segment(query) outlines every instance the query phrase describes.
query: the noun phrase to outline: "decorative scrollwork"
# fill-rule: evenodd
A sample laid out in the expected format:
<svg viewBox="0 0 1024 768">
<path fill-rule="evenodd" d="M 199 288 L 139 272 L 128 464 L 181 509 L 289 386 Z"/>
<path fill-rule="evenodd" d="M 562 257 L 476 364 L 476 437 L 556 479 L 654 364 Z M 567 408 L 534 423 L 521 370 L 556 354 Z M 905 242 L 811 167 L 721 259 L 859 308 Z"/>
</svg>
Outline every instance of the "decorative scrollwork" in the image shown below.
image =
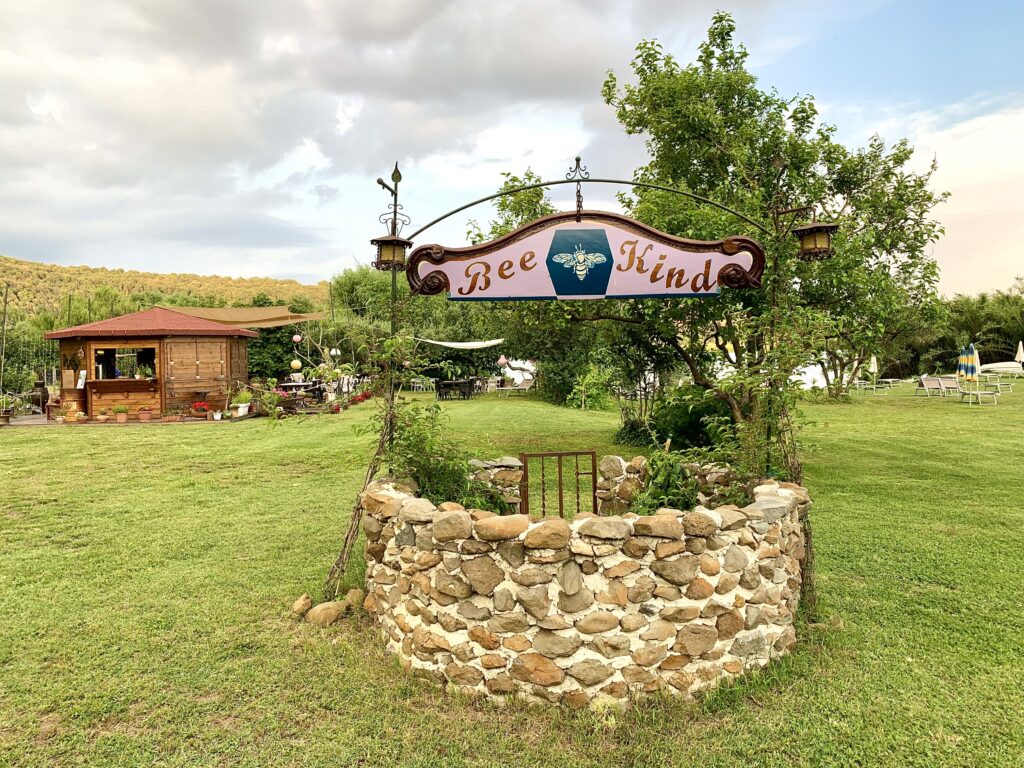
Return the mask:
<svg viewBox="0 0 1024 768">
<path fill-rule="evenodd" d="M 586 166 L 581 166 L 581 156 L 575 156 L 575 164 L 566 175 L 566 181 L 576 180 L 576 199 L 577 207 L 575 220 L 578 224 L 582 219 L 583 205 L 582 182 L 591 178 Z"/>
<path fill-rule="evenodd" d="M 438 264 L 445 262 L 446 250 L 440 245 L 432 244 L 416 248 L 410 256 L 406 272 L 411 292 L 420 295 L 436 295 L 450 290 L 450 284 L 447 275 L 439 270 L 435 270 L 422 277 L 419 273 L 419 265 L 423 262 Z"/>
<path fill-rule="evenodd" d="M 751 266 L 747 269 L 736 263 L 725 264 L 718 272 L 718 283 L 725 287 L 737 289 L 760 287 L 766 263 L 764 251 L 757 242 L 749 238 L 739 236 L 727 238 L 722 242 L 722 251 L 730 256 L 743 251 L 750 253 L 751 257 Z"/>
<path fill-rule="evenodd" d="M 575 156 L 575 164 L 566 175 L 566 180 L 583 179 L 589 179 L 590 175 L 587 170 L 587 167 L 581 165 L 581 156 Z"/>
<path fill-rule="evenodd" d="M 396 205 L 393 203 L 388 205 L 388 210 L 379 216 L 379 222 L 390 227 L 394 223 L 395 225 L 394 234 L 400 234 L 403 227 L 411 224 L 411 218 L 402 212 L 404 206 L 400 204 Z"/>
</svg>

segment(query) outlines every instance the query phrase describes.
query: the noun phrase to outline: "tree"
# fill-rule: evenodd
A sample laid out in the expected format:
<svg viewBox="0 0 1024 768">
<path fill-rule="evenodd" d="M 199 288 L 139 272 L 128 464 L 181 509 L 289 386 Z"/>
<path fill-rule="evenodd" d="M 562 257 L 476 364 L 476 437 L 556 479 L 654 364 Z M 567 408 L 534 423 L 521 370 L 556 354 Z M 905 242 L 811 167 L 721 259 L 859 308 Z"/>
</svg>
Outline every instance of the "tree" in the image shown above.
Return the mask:
<svg viewBox="0 0 1024 768">
<path fill-rule="evenodd" d="M 762 469 L 800 474 L 790 426 L 791 378 L 795 369 L 821 360 L 822 349 L 844 349 L 850 343 L 863 348 L 892 330 L 889 320 L 933 296 L 935 269 L 924 250 L 942 231 L 928 216 L 941 197 L 928 189 L 930 174 L 913 174 L 905 168 L 911 152 L 904 141 L 887 150 L 877 137 L 866 150 L 850 151 L 834 140 L 834 128 L 821 123 L 812 97 L 783 98 L 774 90 L 762 90 L 746 68 L 747 50 L 733 40 L 735 26 L 729 14 L 717 13 L 693 65 L 681 66 L 654 41 L 640 42 L 632 66 L 635 82 L 621 86 L 613 72 L 606 79 L 602 94 L 628 133 L 646 136 L 651 161 L 635 173 L 636 180 L 674 187 L 714 200 L 765 226 L 765 232 L 722 210 L 660 191 L 640 189 L 622 200 L 632 216 L 670 233 L 715 240 L 728 234 L 749 235 L 761 241 L 769 258 L 764 291 L 723 291 L 718 300 L 629 301 L 579 310 L 579 319 L 612 319 L 637 325 L 653 344 L 675 352 L 696 384 L 725 402 L 746 448 L 744 459 L 754 469 L 756 455 L 766 456 Z M 791 230 L 799 215 L 782 211 L 811 205 L 840 226 L 835 260 L 809 264 L 798 260 Z M 853 327 L 860 335 L 842 341 L 841 336 Z M 894 295 L 893 286 L 906 286 L 906 297 Z M 857 284 L 855 291 L 844 284 L 848 274 Z M 872 317 L 851 317 L 851 307 Z"/>
</svg>

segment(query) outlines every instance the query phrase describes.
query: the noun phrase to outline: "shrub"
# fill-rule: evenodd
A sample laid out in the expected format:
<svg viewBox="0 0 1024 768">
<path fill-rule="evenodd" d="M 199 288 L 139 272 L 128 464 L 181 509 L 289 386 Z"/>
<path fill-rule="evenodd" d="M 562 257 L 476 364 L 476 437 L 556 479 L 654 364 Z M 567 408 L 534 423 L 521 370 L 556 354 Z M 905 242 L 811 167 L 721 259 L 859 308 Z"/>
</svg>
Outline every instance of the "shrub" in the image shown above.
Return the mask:
<svg viewBox="0 0 1024 768">
<path fill-rule="evenodd" d="M 419 494 L 435 503 L 454 501 L 464 505 L 499 512 L 507 511 L 508 506 L 502 499 L 499 492 L 483 483 L 471 479 L 468 455 L 460 444 L 447 435 L 443 412 L 437 403 L 425 406 L 401 400 L 396 403 L 396 421 L 394 441 L 385 458 L 394 476 L 410 476 L 419 486 Z"/>
<path fill-rule="evenodd" d="M 656 402 L 651 421 L 655 444 L 662 444 L 667 440 L 672 440 L 672 446 L 678 449 L 683 448 L 712 446 L 722 438 L 730 419 L 729 408 L 724 402 L 696 386 L 681 386 L 668 391 Z"/>
<path fill-rule="evenodd" d="M 686 468 L 687 457 L 679 453 L 668 451 L 656 451 L 649 456 L 647 465 L 648 477 L 644 489 L 635 497 L 630 511 L 640 514 L 653 514 L 659 507 L 668 507 L 682 510 L 691 508 L 696 504 L 698 490 L 696 482 Z"/>
<path fill-rule="evenodd" d="M 573 388 L 566 399 L 565 404 L 570 407 L 586 410 L 607 410 L 613 406 L 614 400 L 610 387 L 611 373 L 606 368 L 590 363 L 584 373 L 577 376 Z"/>
</svg>

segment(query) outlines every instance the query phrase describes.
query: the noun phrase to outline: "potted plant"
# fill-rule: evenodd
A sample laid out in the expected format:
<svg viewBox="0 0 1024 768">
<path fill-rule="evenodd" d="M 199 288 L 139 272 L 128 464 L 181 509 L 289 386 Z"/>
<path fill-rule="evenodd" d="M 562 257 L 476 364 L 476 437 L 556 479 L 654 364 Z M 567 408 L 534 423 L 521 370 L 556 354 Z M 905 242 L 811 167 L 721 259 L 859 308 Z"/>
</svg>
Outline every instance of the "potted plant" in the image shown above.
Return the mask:
<svg viewBox="0 0 1024 768">
<path fill-rule="evenodd" d="M 249 408 L 252 400 L 252 392 L 244 390 L 235 394 L 232 399 L 231 406 L 233 417 L 239 417 L 248 415 Z"/>
<path fill-rule="evenodd" d="M 223 415 L 223 411 L 217 410 L 212 413 L 213 419 L 214 421 L 218 421 L 222 420 Z"/>
<path fill-rule="evenodd" d="M 175 422 L 182 422 L 182 415 L 178 409 L 173 408 L 164 411 L 163 416 L 163 421 L 168 423 Z"/>
<path fill-rule="evenodd" d="M 100 423 L 105 423 L 109 420 L 110 416 L 105 408 L 100 408 L 96 417 L 96 421 Z"/>
<path fill-rule="evenodd" d="M 89 417 L 87 413 L 83 411 L 76 412 L 76 421 L 80 423 L 85 423 L 89 421 Z"/>
<path fill-rule="evenodd" d="M 0 426 L 6 425 L 10 425 L 10 419 L 15 413 L 20 404 L 19 399 L 11 395 L 0 394 Z"/>
<path fill-rule="evenodd" d="M 191 406 L 191 416 L 198 418 L 204 418 L 209 420 L 211 416 L 211 409 L 209 403 L 205 401 L 196 401 Z"/>
<path fill-rule="evenodd" d="M 139 376 L 136 378 L 149 379 L 153 378 L 153 369 L 149 366 L 144 365 L 139 367 Z"/>
<path fill-rule="evenodd" d="M 66 405 L 62 405 L 56 412 L 54 419 L 56 422 L 62 424 L 66 422 L 67 416 L 69 412 L 69 407 Z"/>
<path fill-rule="evenodd" d="M 151 421 L 152 411 L 152 407 L 144 405 L 138 408 L 138 421 L 145 423 Z"/>
<path fill-rule="evenodd" d="M 122 424 L 126 423 L 128 420 L 128 414 L 129 410 L 127 406 L 121 405 L 117 405 L 112 408 L 112 411 L 115 417 L 116 422 Z"/>
</svg>

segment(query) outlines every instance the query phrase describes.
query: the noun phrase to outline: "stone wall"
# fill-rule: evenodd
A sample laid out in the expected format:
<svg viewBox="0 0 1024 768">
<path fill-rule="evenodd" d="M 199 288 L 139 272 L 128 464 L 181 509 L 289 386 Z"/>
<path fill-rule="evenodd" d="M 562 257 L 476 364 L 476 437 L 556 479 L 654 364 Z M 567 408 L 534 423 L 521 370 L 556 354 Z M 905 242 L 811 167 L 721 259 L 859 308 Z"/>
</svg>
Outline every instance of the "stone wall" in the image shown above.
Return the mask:
<svg viewBox="0 0 1024 768">
<path fill-rule="evenodd" d="M 793 613 L 798 603 L 803 544 L 798 518 L 810 501 L 803 487 L 767 482 L 754 489 L 754 502 L 745 507 L 698 508 L 687 512 L 665 509 L 652 516 L 581 516 L 570 523 L 554 517 L 534 521 L 523 515 L 498 516 L 447 502 L 438 507 L 388 482 L 372 484 L 362 496 L 367 543 L 366 608 L 379 622 L 386 643 L 412 673 L 453 684 L 468 691 L 498 697 L 510 694 L 584 707 L 597 697 L 626 698 L 633 693 L 659 690 L 688 695 L 766 663 L 794 647 Z"/>
</svg>

